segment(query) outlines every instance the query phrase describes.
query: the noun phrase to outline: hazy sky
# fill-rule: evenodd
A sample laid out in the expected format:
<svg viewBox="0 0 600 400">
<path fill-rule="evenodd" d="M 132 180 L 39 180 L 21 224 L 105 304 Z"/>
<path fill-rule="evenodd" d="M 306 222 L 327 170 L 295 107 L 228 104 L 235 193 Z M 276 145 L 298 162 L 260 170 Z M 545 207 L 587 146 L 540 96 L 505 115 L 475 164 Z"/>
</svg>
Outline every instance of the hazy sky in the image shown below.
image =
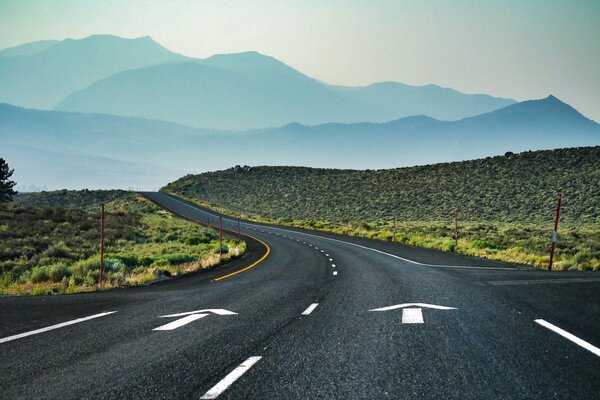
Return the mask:
<svg viewBox="0 0 600 400">
<path fill-rule="evenodd" d="M 190 56 L 203 58 L 214 54 L 254 50 L 273 56 L 312 77 L 334 84 L 360 85 L 389 80 L 418 85 L 433 83 L 470 93 L 484 93 L 521 100 L 542 97 L 553 94 L 572 105 L 588 117 L 600 122 L 600 0 L 554 1 L 501 1 L 485 0 L 463 1 L 242 1 L 56 1 L 0 0 L 0 49 L 42 39 L 80 38 L 98 33 L 108 33 L 126 37 L 150 36 L 169 49 Z"/>
</svg>

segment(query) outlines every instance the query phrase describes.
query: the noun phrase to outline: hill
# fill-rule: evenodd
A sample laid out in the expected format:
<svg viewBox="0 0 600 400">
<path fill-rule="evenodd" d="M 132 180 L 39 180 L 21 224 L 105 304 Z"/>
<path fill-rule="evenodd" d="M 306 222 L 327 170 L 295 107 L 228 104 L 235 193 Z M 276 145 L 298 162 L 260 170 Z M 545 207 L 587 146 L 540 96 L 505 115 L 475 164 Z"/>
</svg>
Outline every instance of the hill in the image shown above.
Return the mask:
<svg viewBox="0 0 600 400">
<path fill-rule="evenodd" d="M 253 167 L 250 172 L 235 173 L 232 169 L 187 176 L 167 185 L 164 190 L 272 218 L 317 219 L 341 222 L 347 219 L 357 222 L 391 221 L 394 217 L 400 221 L 443 221 L 449 219 L 455 207 L 460 207 L 462 221 L 543 222 L 552 220 L 555 195 L 561 191 L 565 195 L 563 223 L 600 223 L 600 188 L 596 183 L 600 181 L 600 147 L 531 152 L 469 161 L 385 170 L 343 170 L 294 167 Z"/>
<path fill-rule="evenodd" d="M 428 247 L 459 251 L 468 254 L 545 267 L 548 262 L 548 249 L 555 208 L 556 194 L 563 193 L 563 210 L 559 246 L 559 264 L 561 268 L 600 269 L 600 146 L 514 154 L 470 161 L 386 170 L 341 170 L 289 167 L 257 167 L 237 172 L 232 169 L 195 175 L 188 175 L 165 186 L 162 190 L 266 221 L 364 236 Z M 453 240 L 452 216 L 455 208 L 459 209 L 460 239 L 457 247 Z"/>
<path fill-rule="evenodd" d="M 64 111 L 95 112 L 107 114 L 161 119 L 197 127 L 236 130 L 243 130 L 277 126 L 295 122 L 307 124 L 318 124 L 328 122 L 381 122 L 412 115 L 425 114 L 435 118 L 454 120 L 494 110 L 513 103 L 513 100 L 496 98 L 485 95 L 470 95 L 433 85 L 418 87 L 390 82 L 355 88 L 328 85 L 306 76 L 273 58 L 254 52 L 214 56 L 207 59 L 135 69 L 118 73 L 71 94 L 54 109 Z"/>
<path fill-rule="evenodd" d="M 53 41 L 36 42 L 0 51 L 0 101 L 17 105 L 46 109 L 52 108 L 73 91 L 82 89 L 95 82 L 121 71 L 153 65 L 186 60 L 183 56 L 171 52 L 149 38 L 127 39 L 109 35 L 96 35 L 77 40 L 67 39 L 59 42 Z"/>
</svg>

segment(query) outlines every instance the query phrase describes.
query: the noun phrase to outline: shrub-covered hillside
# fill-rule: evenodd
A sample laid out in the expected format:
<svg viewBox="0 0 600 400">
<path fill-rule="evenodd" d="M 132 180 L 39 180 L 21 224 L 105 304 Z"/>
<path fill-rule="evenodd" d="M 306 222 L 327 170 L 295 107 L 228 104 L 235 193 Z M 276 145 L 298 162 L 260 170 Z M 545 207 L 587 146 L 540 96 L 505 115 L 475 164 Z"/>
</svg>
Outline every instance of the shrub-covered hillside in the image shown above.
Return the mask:
<svg viewBox="0 0 600 400">
<path fill-rule="evenodd" d="M 221 258 L 218 253 L 218 234 L 211 230 L 181 219 L 175 218 L 136 193 L 121 191 L 90 191 L 68 192 L 59 191 L 18 196 L 18 204 L 0 204 L 0 294 L 80 292 L 97 289 L 99 277 L 99 205 L 106 202 L 105 229 L 105 269 L 104 280 L 106 287 L 128 286 L 141 284 L 158 279 L 162 276 L 179 275 L 212 266 L 243 253 L 246 245 L 235 240 L 224 240 L 224 254 Z"/>
<path fill-rule="evenodd" d="M 338 170 L 295 167 L 259 167 L 248 169 L 240 168 L 197 175 L 188 175 L 166 186 L 162 190 L 217 206 L 286 224 L 319 228 L 392 240 L 392 221 L 396 221 L 398 240 L 417 245 L 454 250 L 451 224 L 454 208 L 458 207 L 462 234 L 457 250 L 465 253 L 542 266 L 546 263 L 548 242 L 555 212 L 557 193 L 563 193 L 562 233 L 558 259 L 563 268 L 600 268 L 600 147 L 528 152 L 468 161 L 386 170 Z"/>
<path fill-rule="evenodd" d="M 459 207 L 461 219 L 467 221 L 544 222 L 553 217 L 556 193 L 564 193 L 563 222 L 580 223 L 588 222 L 600 223 L 600 147 L 531 152 L 469 161 L 386 170 L 363 171 L 320 169 L 293 167 L 258 167 L 237 172 L 230 170 L 186 176 L 166 186 L 164 190 L 275 218 L 314 219 L 337 221 L 345 220 L 375 222 L 395 218 L 406 221 L 443 221 L 449 219 L 455 207 Z"/>
</svg>

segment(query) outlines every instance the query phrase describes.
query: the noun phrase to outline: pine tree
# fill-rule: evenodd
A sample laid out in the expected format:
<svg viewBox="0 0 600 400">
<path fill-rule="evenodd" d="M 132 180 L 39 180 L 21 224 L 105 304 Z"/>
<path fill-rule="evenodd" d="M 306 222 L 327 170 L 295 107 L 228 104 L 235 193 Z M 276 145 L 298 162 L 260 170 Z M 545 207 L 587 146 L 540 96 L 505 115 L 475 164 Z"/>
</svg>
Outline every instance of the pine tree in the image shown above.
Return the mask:
<svg viewBox="0 0 600 400">
<path fill-rule="evenodd" d="M 13 174 L 14 170 L 9 169 L 7 162 L 2 158 L 0 158 L 0 203 L 5 202 L 9 202 L 12 200 L 12 196 L 17 193 L 13 188 L 17 183 L 9 179 Z"/>
</svg>

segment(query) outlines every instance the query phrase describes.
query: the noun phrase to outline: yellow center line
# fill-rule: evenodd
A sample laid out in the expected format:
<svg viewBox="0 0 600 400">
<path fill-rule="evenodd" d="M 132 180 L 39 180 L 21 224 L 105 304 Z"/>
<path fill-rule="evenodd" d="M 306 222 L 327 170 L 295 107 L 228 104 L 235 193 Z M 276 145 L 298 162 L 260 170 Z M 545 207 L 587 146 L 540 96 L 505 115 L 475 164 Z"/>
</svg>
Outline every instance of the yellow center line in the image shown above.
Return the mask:
<svg viewBox="0 0 600 400">
<path fill-rule="evenodd" d="M 217 282 L 248 270 L 254 267 L 259 264 L 266 259 L 269 255 L 271 251 L 271 250 L 268 244 L 261 240 L 252 236 L 245 234 L 243 235 L 251 238 L 259 242 L 265 246 L 267 250 L 265 254 L 258 260 L 252 264 L 239 270 L 230 273 L 220 277 L 211 280 L 211 282 Z"/>
<path fill-rule="evenodd" d="M 267 250 L 265 254 L 258 260 L 252 264 L 246 267 L 223 276 L 214 279 L 209 282 L 217 282 L 235 275 L 250 269 L 254 267 L 259 264 L 267 258 L 271 251 L 269 245 L 263 241 L 257 238 L 247 234 L 241 233 L 242 237 L 243 236 L 249 237 L 259 242 L 265 246 Z M 153 201 L 156 204 L 170 212 L 175 215 L 187 220 L 204 226 L 208 226 L 202 222 L 194 218 L 188 217 L 161 203 Z M 237 232 L 231 231 L 227 229 L 223 229 L 223 232 L 226 232 L 230 234 L 230 236 L 237 236 Z M 217 229 L 215 227 L 210 226 L 211 229 Z M 149 197 L 143 196 L 145 197 L 152 201 Z M 191 206 L 189 207 L 196 208 Z"/>
</svg>

